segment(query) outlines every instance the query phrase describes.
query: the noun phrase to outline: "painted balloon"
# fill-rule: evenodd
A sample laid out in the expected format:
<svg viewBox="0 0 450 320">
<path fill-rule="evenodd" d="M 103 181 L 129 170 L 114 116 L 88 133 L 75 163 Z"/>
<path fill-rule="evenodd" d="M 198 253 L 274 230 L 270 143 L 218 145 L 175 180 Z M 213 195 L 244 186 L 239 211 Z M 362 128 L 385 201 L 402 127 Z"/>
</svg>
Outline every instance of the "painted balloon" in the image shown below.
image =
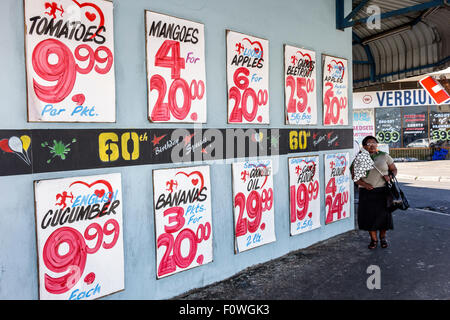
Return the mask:
<svg viewBox="0 0 450 320">
<path fill-rule="evenodd" d="M 0 141 L 0 149 L 1 149 L 6 152 L 8 153 L 12 153 L 13 152 L 10 148 L 8 144 L 8 139 L 3 139 L 1 140 Z"/>
<path fill-rule="evenodd" d="M 14 136 L 9 139 L 8 144 L 11 150 L 16 151 L 14 152 L 22 153 L 22 150 L 23 146 L 22 142 L 18 137 Z"/>
<path fill-rule="evenodd" d="M 25 135 L 24 135 L 20 137 L 21 142 L 22 140 L 23 145 L 23 149 L 26 151 L 27 151 L 31 143 L 31 140 L 29 136 Z"/>
</svg>

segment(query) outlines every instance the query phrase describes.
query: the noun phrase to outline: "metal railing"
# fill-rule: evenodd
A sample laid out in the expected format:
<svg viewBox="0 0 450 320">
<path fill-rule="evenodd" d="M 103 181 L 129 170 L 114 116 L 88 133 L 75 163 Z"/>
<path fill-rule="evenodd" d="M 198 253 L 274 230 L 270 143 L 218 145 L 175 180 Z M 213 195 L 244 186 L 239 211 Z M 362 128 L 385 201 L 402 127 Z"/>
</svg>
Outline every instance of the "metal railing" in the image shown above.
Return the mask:
<svg viewBox="0 0 450 320">
<path fill-rule="evenodd" d="M 416 159 L 420 161 L 428 160 L 432 160 L 432 157 L 435 149 L 433 148 L 393 148 L 389 150 L 389 153 L 392 158 L 399 159 L 412 160 Z M 449 150 L 449 152 L 446 157 L 446 160 L 450 160 L 450 147 L 443 147 L 448 150 Z"/>
</svg>

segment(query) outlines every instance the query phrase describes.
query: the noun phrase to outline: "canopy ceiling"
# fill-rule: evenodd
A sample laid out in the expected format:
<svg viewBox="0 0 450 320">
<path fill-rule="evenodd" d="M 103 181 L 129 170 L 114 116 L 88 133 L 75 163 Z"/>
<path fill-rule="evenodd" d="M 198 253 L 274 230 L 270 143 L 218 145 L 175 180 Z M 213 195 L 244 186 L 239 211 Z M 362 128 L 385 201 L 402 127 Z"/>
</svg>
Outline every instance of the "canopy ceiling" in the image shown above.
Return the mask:
<svg viewBox="0 0 450 320">
<path fill-rule="evenodd" d="M 395 81 L 444 69 L 450 66 L 450 5 L 444 0 L 353 0 L 351 13 L 344 17 L 343 12 L 343 0 L 336 0 L 336 25 L 339 30 L 352 26 L 353 40 L 353 74 L 354 88 L 358 88 L 385 82 Z M 380 9 L 380 20 L 379 28 L 370 28 L 373 15 L 377 14 L 367 9 L 374 4 Z"/>
</svg>

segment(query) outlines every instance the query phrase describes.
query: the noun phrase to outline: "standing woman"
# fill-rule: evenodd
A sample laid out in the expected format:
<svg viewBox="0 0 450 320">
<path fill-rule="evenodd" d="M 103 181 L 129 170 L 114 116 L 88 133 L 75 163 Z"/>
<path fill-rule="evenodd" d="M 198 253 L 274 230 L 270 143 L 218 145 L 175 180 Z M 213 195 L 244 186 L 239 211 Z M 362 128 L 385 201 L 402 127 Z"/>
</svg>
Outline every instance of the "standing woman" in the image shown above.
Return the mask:
<svg viewBox="0 0 450 320">
<path fill-rule="evenodd" d="M 358 221 L 359 229 L 368 231 L 371 239 L 368 249 L 376 249 L 378 241 L 377 236 L 377 231 L 379 231 L 380 244 L 382 248 L 387 248 L 386 233 L 387 230 L 393 229 L 393 224 L 392 213 L 387 208 L 387 197 L 389 192 L 386 186 L 386 182 L 390 180 L 389 171 L 391 171 L 394 176 L 397 175 L 397 169 L 392 158 L 388 154 L 377 149 L 378 143 L 377 139 L 372 136 L 366 136 L 362 142 L 363 148 L 368 151 L 377 169 L 373 168 L 369 170 L 366 176 L 359 179 L 356 183 L 359 187 Z"/>
</svg>

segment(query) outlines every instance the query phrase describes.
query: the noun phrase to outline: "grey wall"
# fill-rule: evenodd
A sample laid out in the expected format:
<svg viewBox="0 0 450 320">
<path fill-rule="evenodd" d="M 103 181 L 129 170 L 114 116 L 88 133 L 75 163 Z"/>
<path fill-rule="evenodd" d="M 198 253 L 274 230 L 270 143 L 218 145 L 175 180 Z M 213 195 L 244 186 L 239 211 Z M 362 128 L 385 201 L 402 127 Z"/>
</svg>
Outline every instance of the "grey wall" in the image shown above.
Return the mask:
<svg viewBox="0 0 450 320">
<path fill-rule="evenodd" d="M 240 125 L 227 125 L 226 61 L 225 30 L 229 29 L 270 40 L 270 125 L 261 127 L 284 128 L 284 111 L 283 44 L 297 45 L 316 50 L 318 62 L 322 53 L 348 58 L 351 69 L 352 49 L 351 30 L 339 31 L 335 29 L 335 0 L 283 0 L 279 1 L 261 0 L 207 0 L 114 0 L 116 97 L 117 122 L 113 124 L 99 124 L 27 123 L 26 91 L 24 49 L 23 3 L 18 0 L 1 0 L 0 5 L 1 52 L 0 57 L 0 92 L 2 99 L 0 110 L 0 129 L 16 129 L 69 128 L 74 129 L 97 128 L 149 128 L 188 127 L 184 125 L 150 124 L 147 119 L 147 93 L 146 82 L 144 9 L 204 23 L 205 27 L 208 116 L 206 127 L 216 128 L 235 127 Z M 321 228 L 293 237 L 289 236 L 289 204 L 287 156 L 281 156 L 276 160 L 279 168 L 274 177 L 276 242 L 238 254 L 234 254 L 231 165 L 223 162 L 211 163 L 214 262 L 156 281 L 155 244 L 153 206 L 152 169 L 172 167 L 168 165 L 154 166 L 150 165 L 15 176 L 0 177 L 0 299 L 38 299 L 38 280 L 33 181 L 37 180 L 118 172 L 122 173 L 125 265 L 125 290 L 103 299 L 164 299 L 227 278 L 249 266 L 273 259 L 354 228 L 353 209 L 352 217 L 325 226 L 324 188 L 322 184 L 322 205 Z M 319 126 L 322 122 L 321 81 L 318 81 Z M 349 107 L 351 102 L 352 70 L 349 70 Z M 321 160 L 320 173 L 323 182 L 323 152 L 319 152 Z M 350 108 L 348 129 L 352 127 L 352 113 Z M 320 79 L 322 71 L 319 62 L 316 76 Z M 351 7 L 351 0 L 346 0 L 347 12 Z"/>
</svg>

